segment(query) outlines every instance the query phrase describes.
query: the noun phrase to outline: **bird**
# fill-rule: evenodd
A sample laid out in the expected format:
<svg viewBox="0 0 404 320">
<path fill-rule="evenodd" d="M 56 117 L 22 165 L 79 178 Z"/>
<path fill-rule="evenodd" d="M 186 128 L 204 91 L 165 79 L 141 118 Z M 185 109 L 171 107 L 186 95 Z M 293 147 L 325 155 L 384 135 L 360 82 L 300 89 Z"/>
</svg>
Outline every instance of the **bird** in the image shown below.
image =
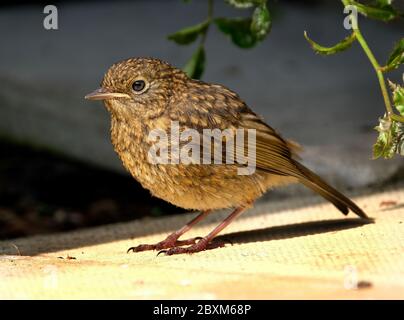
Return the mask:
<svg viewBox="0 0 404 320">
<path fill-rule="evenodd" d="M 328 184 L 319 176 L 299 162 L 299 154 L 301 147 L 296 143 L 284 138 L 249 107 L 237 93 L 220 84 L 209 83 L 188 77 L 186 73 L 164 61 L 149 57 L 136 57 L 120 61 L 112 65 L 105 74 L 99 88 L 84 97 L 89 100 L 102 100 L 111 118 L 111 142 L 123 165 L 136 180 L 154 196 L 184 209 L 201 212 L 181 228 L 167 236 L 164 240 L 154 244 L 142 244 L 129 248 L 127 252 L 140 252 L 148 250 L 156 250 L 167 255 L 184 254 L 191 254 L 226 245 L 215 238 L 220 232 L 245 211 L 253 206 L 254 201 L 270 189 L 294 183 L 300 183 L 317 193 L 330 202 L 345 215 L 351 211 L 361 218 L 368 219 L 364 211 L 351 200 Z M 240 174 L 240 169 L 246 169 L 246 162 L 214 162 L 212 153 L 221 157 L 244 155 L 247 150 L 246 146 L 236 144 L 235 148 L 223 151 L 225 143 L 235 140 L 236 132 L 254 132 L 254 168 L 248 173 Z M 195 225 L 218 209 L 232 209 L 231 214 L 209 233 L 205 236 L 180 240 L 181 237 Z M 168 161 L 151 161 L 150 152 L 156 148 L 156 141 L 151 138 L 153 132 L 167 133 L 166 138 L 160 136 L 160 154 L 168 152 L 194 144 L 184 151 L 195 150 L 195 157 L 186 163 L 178 160 L 178 155 L 169 154 Z M 204 139 L 179 141 L 173 132 L 173 124 L 177 126 L 180 134 L 190 129 L 204 137 L 206 130 L 220 129 L 222 133 L 227 129 L 230 135 L 216 139 L 205 149 Z M 198 151 L 203 151 L 198 155 L 212 161 L 197 161 Z M 246 142 L 247 134 L 238 141 Z"/>
</svg>

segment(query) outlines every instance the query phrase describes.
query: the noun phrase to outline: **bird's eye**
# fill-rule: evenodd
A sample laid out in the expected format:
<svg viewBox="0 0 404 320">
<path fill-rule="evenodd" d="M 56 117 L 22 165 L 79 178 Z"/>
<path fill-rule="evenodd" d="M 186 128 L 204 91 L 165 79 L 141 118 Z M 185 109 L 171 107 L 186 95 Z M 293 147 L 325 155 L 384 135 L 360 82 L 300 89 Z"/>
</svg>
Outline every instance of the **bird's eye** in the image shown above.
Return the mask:
<svg viewBox="0 0 404 320">
<path fill-rule="evenodd" d="M 146 84 L 145 85 L 145 81 L 141 80 L 137 80 L 133 82 L 132 87 L 135 92 L 139 92 L 143 90 L 144 89 Z"/>
</svg>

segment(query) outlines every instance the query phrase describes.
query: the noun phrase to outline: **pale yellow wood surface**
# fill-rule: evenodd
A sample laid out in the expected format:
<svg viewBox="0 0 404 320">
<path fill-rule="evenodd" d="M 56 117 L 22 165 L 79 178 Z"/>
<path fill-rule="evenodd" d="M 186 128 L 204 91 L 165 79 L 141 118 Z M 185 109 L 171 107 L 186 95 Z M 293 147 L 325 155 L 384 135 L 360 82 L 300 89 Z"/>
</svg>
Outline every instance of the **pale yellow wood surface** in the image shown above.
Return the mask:
<svg viewBox="0 0 404 320">
<path fill-rule="evenodd" d="M 156 242 L 163 239 L 166 234 L 181 226 L 195 214 L 190 214 L 161 218 L 154 218 L 61 234 L 12 240 L 0 242 L 0 299 L 18 298 L 29 299 L 58 298 L 79 299 L 84 298 L 165 299 L 231 299 L 252 298 L 257 299 L 304 298 L 335 299 L 404 298 L 404 187 L 389 191 L 356 197 L 356 201 L 370 216 L 376 218 L 375 223 L 365 224 L 351 215 L 344 217 L 331 205 L 311 199 L 300 200 L 292 199 L 257 206 L 242 216 L 224 231 L 223 237 L 232 241 L 235 245 L 191 255 L 159 256 L 154 252 L 126 254 L 126 248 L 141 243 Z M 207 221 L 191 231 L 188 236 L 204 235 L 225 216 L 227 211 L 210 215 Z M 394 201 L 388 206 L 381 206 L 382 201 Z M 358 281 L 360 289 L 354 288 Z M 67 259 L 68 255 L 77 259 Z"/>
</svg>

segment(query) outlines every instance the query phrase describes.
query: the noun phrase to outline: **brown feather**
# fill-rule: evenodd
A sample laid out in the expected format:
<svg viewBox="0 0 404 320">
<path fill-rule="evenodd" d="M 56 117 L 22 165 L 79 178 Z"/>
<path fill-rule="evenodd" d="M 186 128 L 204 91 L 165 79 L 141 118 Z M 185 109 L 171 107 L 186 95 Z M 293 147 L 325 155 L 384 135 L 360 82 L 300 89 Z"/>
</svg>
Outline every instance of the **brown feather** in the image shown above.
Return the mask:
<svg viewBox="0 0 404 320">
<path fill-rule="evenodd" d="M 297 161 L 296 160 L 296 152 L 298 149 L 297 145 L 292 142 L 285 140 L 270 127 L 257 118 L 256 122 L 249 121 L 250 127 L 257 129 L 257 139 L 256 160 L 257 168 L 267 172 L 284 175 L 289 175 L 297 178 L 302 184 L 316 192 L 335 205 L 342 213 L 346 215 L 350 209 L 359 216 L 363 218 L 368 218 L 364 212 L 358 206 L 345 196 L 329 185 L 317 175 Z M 259 123 L 259 125 L 251 126 L 251 123 Z M 266 128 L 262 129 L 262 124 L 265 124 Z M 252 118 L 250 113 L 249 118 Z"/>
</svg>

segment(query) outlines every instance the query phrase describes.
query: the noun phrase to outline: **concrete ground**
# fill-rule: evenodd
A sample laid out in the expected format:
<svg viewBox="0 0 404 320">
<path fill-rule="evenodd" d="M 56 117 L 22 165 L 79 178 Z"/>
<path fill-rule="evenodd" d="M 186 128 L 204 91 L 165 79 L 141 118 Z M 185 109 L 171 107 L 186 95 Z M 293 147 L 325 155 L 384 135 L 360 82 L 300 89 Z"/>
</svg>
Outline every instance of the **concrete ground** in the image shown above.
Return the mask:
<svg viewBox="0 0 404 320">
<path fill-rule="evenodd" d="M 308 198 L 280 201 L 259 205 L 239 218 L 224 231 L 221 238 L 232 241 L 232 245 L 191 255 L 165 256 L 156 256 L 156 252 L 126 253 L 128 247 L 142 243 L 155 243 L 184 224 L 194 214 L 186 214 L 169 217 L 144 219 L 129 223 L 111 225 L 73 232 L 4 241 L 0 242 L 0 299 L 55 299 L 117 298 L 128 299 L 354 299 L 404 299 L 404 189 L 402 185 L 374 194 L 357 194 L 353 199 L 375 220 L 371 222 L 358 219 L 351 214 L 345 218 L 331 205 Z M 204 235 L 226 216 L 225 212 L 213 214 L 189 232 L 188 237 Z"/>
<path fill-rule="evenodd" d="M 185 63 L 194 50 L 194 46 L 184 47 L 173 44 L 166 39 L 167 34 L 185 26 L 201 21 L 206 15 L 206 2 L 194 1 L 189 5 L 174 1 L 136 1 L 68 2 L 59 4 L 59 31 L 47 31 L 42 26 L 42 6 L 4 7 L 0 13 L 0 35 L 3 44 L 0 50 L 0 133 L 12 138 L 43 146 L 80 159 L 118 170 L 123 170 L 109 142 L 109 118 L 101 103 L 84 101 L 83 96 L 97 87 L 108 67 L 115 61 L 132 56 L 152 56 L 164 59 L 179 67 Z M 204 80 L 221 83 L 238 92 L 248 104 L 286 137 L 294 139 L 305 147 L 304 161 L 333 183 L 341 187 L 360 187 L 386 180 L 394 174 L 403 163 L 402 159 L 371 161 L 371 148 L 377 136 L 373 128 L 385 110 L 375 74 L 359 46 L 355 44 L 351 50 L 335 56 L 321 57 L 314 54 L 302 36 L 305 29 L 314 40 L 329 46 L 347 35 L 343 25 L 342 7 L 331 1 L 324 5 L 308 6 L 287 3 L 282 1 L 272 7 L 275 18 L 272 32 L 264 42 L 252 50 L 242 50 L 233 46 L 223 35 L 213 28 L 208 37 L 207 46 L 207 69 Z M 402 25 L 360 20 L 363 31 L 378 59 L 385 60 L 394 42 L 402 36 Z M 222 1 L 216 1 L 215 14 L 219 16 L 235 16 L 243 13 L 229 7 Z M 402 69 L 390 75 L 391 80 L 401 81 Z"/>
</svg>

